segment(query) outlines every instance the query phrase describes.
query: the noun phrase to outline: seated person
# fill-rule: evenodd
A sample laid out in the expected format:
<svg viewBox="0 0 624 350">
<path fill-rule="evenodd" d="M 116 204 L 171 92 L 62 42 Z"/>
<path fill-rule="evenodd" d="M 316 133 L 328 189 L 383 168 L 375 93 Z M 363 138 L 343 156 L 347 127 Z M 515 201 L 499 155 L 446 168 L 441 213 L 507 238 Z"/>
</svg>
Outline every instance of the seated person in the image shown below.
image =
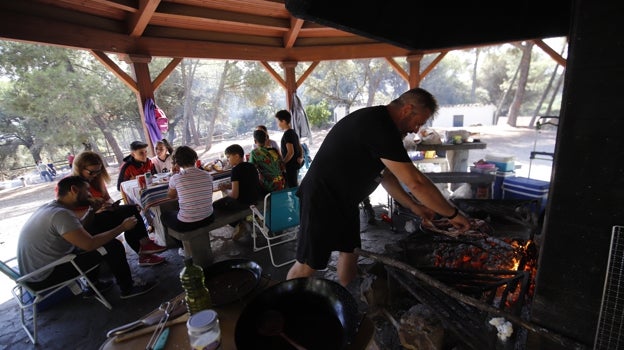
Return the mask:
<svg viewBox="0 0 624 350">
<path fill-rule="evenodd" d="M 266 146 L 267 134 L 261 130 L 255 130 L 253 135 L 256 148 L 251 151 L 249 162 L 255 165 L 258 171 L 261 187 L 263 194 L 279 190 L 286 188 L 286 181 L 284 175 L 285 168 L 282 160 L 276 149 Z"/>
<path fill-rule="evenodd" d="M 135 141 L 130 144 L 131 154 L 127 156 L 123 159 L 123 163 L 120 168 L 117 184 L 117 190 L 121 192 L 121 183 L 135 178 L 148 172 L 153 174 L 155 173 L 155 169 L 151 161 L 147 156 L 147 149 L 148 145 L 146 143 L 139 141 Z"/>
<path fill-rule="evenodd" d="M 260 187 L 258 171 L 254 165 L 248 162 L 244 162 L 244 149 L 238 144 L 229 145 L 225 150 L 225 154 L 229 163 L 232 167 L 230 184 L 220 189 L 225 192 L 226 196 L 214 202 L 214 207 L 221 210 L 236 211 L 248 209 L 250 205 L 256 204 L 260 196 Z M 228 223 L 235 228 L 232 239 L 237 240 L 242 237 L 244 233 L 250 230 L 250 225 L 244 219 L 239 222 Z"/>
<path fill-rule="evenodd" d="M 139 266 L 151 266 L 165 262 L 165 258 L 153 254 L 167 250 L 167 248 L 156 244 L 149 238 L 148 233 L 139 209 L 136 205 L 122 205 L 114 204 L 107 190 L 107 184 L 111 180 L 100 154 L 92 151 L 83 151 L 76 156 L 74 160 L 71 175 L 79 176 L 89 183 L 89 190 L 92 197 L 101 207 L 93 216 L 89 223 L 85 225 L 85 229 L 92 234 L 97 234 L 109 230 L 123 222 L 127 217 L 134 216 L 139 224 L 124 232 L 124 237 L 127 243 L 139 256 Z M 83 217 L 90 206 L 79 206 L 74 209 L 79 217 Z"/>
<path fill-rule="evenodd" d="M 213 195 L 213 180 L 210 173 L 195 166 L 198 156 L 196 152 L 193 148 L 186 146 L 180 146 L 174 152 L 173 157 L 174 165 L 180 168 L 179 172 L 172 175 L 169 181 L 168 197 L 172 199 L 178 199 L 179 210 L 165 211 L 161 214 L 161 220 L 165 226 L 179 232 L 191 231 L 214 222 L 212 197 Z"/>
<path fill-rule="evenodd" d="M 167 173 L 173 171 L 172 155 L 174 151 L 172 147 L 167 140 L 163 138 L 161 141 L 156 142 L 155 148 L 156 156 L 150 159 L 154 167 L 156 173 Z"/>
<path fill-rule="evenodd" d="M 87 181 L 79 176 L 68 176 L 58 182 L 57 199 L 37 209 L 23 226 L 18 241 L 17 258 L 21 274 L 28 274 L 71 253 L 78 254 L 74 261 L 82 269 L 87 270 L 103 261 L 107 264 L 121 291 L 120 298 L 129 298 L 147 293 L 156 286 L 155 282 L 144 284 L 134 284 L 131 271 L 127 262 L 123 245 L 116 237 L 125 231 L 131 230 L 137 223 L 136 217 L 130 216 L 109 230 L 93 235 L 86 231 L 81 221 L 75 214 L 75 210 L 80 207 L 94 205 L 97 210 L 99 205 L 92 198 Z M 46 288 L 78 275 L 70 262 L 60 265 L 45 274 L 34 277 L 28 282 L 35 288 Z M 98 284 L 97 268 L 89 273 L 93 282 Z M 91 220 L 95 212 L 90 209 L 83 221 Z M 104 256 L 100 252 L 102 247 L 106 250 Z"/>
</svg>

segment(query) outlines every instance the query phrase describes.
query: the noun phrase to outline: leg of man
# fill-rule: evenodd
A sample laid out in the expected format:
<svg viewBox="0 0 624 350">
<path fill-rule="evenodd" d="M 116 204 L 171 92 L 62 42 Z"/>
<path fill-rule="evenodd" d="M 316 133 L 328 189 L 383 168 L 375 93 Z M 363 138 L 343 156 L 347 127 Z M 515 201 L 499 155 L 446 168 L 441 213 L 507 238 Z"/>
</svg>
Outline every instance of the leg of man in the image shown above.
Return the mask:
<svg viewBox="0 0 624 350">
<path fill-rule="evenodd" d="M 337 264 L 337 270 L 339 282 L 342 286 L 346 287 L 357 275 L 357 261 L 358 257 L 355 253 L 340 252 Z"/>
<path fill-rule="evenodd" d="M 55 267 L 50 275 L 44 280 L 37 282 L 30 282 L 29 285 L 36 289 L 40 289 L 52 286 L 74 277 L 78 276 L 78 272 L 70 262 L 62 264 Z M 103 256 L 97 251 L 91 251 L 78 254 L 74 260 L 79 267 L 84 270 L 88 270 L 103 261 Z M 88 276 L 91 278 L 97 278 L 97 272 Z"/>
<path fill-rule="evenodd" d="M 290 279 L 304 277 L 308 277 L 313 276 L 316 271 L 306 264 L 301 263 L 297 261 L 296 261 L 290 269 L 287 274 L 287 279 Z"/>
<path fill-rule="evenodd" d="M 108 265 L 112 274 L 115 278 L 118 285 L 122 291 L 127 290 L 133 286 L 133 281 L 130 268 L 127 261 L 123 244 L 118 239 L 113 239 L 103 246 L 105 248 L 107 253 L 102 258 Z"/>
</svg>

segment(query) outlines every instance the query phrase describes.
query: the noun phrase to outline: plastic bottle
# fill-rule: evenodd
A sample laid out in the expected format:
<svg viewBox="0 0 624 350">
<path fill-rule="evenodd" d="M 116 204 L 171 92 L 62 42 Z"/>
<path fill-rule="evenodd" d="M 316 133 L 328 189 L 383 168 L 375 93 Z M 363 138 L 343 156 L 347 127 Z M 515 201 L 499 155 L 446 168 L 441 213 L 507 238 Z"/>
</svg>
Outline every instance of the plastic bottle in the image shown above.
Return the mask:
<svg viewBox="0 0 624 350">
<path fill-rule="evenodd" d="M 194 264 L 192 258 L 187 258 L 185 261 L 185 265 L 180 274 L 180 280 L 185 292 L 185 299 L 189 313 L 192 315 L 200 311 L 212 308 L 211 296 L 204 283 L 205 278 L 202 268 Z"/>
</svg>

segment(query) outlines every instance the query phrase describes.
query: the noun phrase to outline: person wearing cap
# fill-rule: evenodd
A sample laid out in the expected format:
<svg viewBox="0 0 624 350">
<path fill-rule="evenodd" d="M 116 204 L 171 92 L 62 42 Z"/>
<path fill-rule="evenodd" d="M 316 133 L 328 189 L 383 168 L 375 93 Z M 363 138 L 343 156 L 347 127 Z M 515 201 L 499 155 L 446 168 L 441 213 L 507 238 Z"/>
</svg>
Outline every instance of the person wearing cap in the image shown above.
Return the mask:
<svg viewBox="0 0 624 350">
<path fill-rule="evenodd" d="M 117 190 L 121 191 L 121 183 L 135 178 L 148 172 L 154 174 L 156 173 L 152 162 L 148 157 L 147 144 L 141 141 L 133 141 L 130 145 L 131 153 L 123 159 L 124 163 L 120 167 L 119 175 L 117 183 Z"/>
<path fill-rule="evenodd" d="M 117 188 L 120 192 L 126 203 L 128 203 L 127 198 L 121 187 L 121 183 L 125 181 L 134 179 L 138 176 L 149 172 L 155 174 L 155 169 L 151 161 L 147 155 L 147 144 L 141 141 L 134 141 L 130 144 L 131 154 L 125 157 L 120 169 L 117 184 Z M 139 254 L 139 266 L 150 266 L 160 264 L 166 260 L 162 257 L 153 254 L 162 251 L 167 248 L 158 245 L 150 239 L 147 234 L 148 228 L 141 240 L 139 249 L 136 254 Z"/>
</svg>

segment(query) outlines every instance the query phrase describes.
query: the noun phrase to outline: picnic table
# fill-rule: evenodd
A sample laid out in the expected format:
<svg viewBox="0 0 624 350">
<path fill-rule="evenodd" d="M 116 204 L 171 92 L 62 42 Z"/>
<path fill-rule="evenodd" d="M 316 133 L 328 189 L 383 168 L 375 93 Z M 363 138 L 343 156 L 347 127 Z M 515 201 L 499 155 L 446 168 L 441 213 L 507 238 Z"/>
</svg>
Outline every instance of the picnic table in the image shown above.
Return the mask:
<svg viewBox="0 0 624 350">
<path fill-rule="evenodd" d="M 168 182 L 154 182 L 145 189 L 140 188 L 136 179 L 121 182 L 121 187 L 129 204 L 136 204 L 140 206 L 144 214 L 152 217 L 152 224 L 157 243 L 164 246 L 166 245 L 166 232 L 160 219 L 161 209 L 161 205 L 175 201 L 168 198 Z M 220 192 L 219 188 L 221 184 L 230 183 L 231 170 L 217 172 L 210 172 L 213 177 L 213 193 Z"/>
</svg>

